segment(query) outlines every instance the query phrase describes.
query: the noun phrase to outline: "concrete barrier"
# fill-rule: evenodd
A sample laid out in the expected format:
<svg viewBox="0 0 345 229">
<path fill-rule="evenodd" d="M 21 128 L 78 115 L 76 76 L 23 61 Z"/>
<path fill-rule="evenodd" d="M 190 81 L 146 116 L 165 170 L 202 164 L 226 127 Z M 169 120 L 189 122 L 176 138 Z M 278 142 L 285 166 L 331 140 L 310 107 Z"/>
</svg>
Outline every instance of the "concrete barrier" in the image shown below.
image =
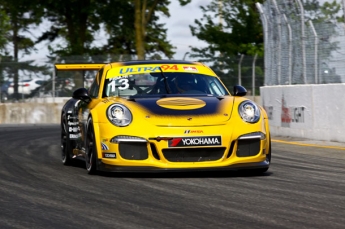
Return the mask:
<svg viewBox="0 0 345 229">
<path fill-rule="evenodd" d="M 37 99 L 29 101 L 25 103 L 6 103 L 0 104 L 0 124 L 15 124 L 34 123 L 41 124 L 60 123 L 60 119 L 61 109 L 65 103 L 69 98 L 43 98 L 41 99 Z"/>
<path fill-rule="evenodd" d="M 303 138 L 326 141 L 332 141 L 345 143 L 345 102 L 344 98 L 345 84 L 322 84 L 318 85 L 298 85 L 276 86 L 266 86 L 260 88 L 261 99 L 261 103 L 267 112 L 269 117 L 271 131 L 272 135 Z"/>
<path fill-rule="evenodd" d="M 60 123 L 60 119 L 61 109 L 66 102 L 70 98 L 66 97 L 58 97 L 56 98 L 38 98 L 32 99 L 25 103 L 6 103 L 0 104 L 0 124 L 23 124 L 25 123 L 30 124 L 34 123 L 38 124 L 40 123 L 45 124 L 56 123 Z M 250 96 L 246 98 L 253 100 L 259 104 L 260 104 L 261 100 L 259 96 L 254 97 Z"/>
</svg>

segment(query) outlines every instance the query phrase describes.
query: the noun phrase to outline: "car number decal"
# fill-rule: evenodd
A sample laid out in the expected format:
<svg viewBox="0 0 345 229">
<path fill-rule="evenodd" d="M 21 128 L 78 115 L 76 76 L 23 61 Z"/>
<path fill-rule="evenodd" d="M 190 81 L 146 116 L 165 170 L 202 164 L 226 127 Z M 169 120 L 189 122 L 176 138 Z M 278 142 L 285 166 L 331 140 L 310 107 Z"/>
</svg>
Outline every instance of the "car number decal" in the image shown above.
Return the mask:
<svg viewBox="0 0 345 229">
<path fill-rule="evenodd" d="M 129 88 L 129 79 L 127 78 L 120 78 L 117 82 L 116 84 L 115 78 L 112 78 L 110 84 L 109 82 L 109 86 L 111 86 L 111 92 L 115 92 L 117 87 L 120 90 L 124 90 Z"/>
</svg>

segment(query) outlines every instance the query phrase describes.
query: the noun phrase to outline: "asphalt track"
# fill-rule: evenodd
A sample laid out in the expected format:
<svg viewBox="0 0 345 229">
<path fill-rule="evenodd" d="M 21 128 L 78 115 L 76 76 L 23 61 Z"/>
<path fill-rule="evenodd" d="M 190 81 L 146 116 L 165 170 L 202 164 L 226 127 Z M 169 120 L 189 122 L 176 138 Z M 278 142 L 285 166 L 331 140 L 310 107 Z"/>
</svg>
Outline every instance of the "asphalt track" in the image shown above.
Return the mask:
<svg viewBox="0 0 345 229">
<path fill-rule="evenodd" d="M 180 228 L 213 228 L 324 228 L 345 228 L 345 144 L 317 143 L 299 139 L 290 139 L 274 138 L 272 145 L 273 152 L 271 169 L 265 175 L 255 176 L 233 172 L 146 174 L 104 174 L 93 176 L 87 175 L 83 162 L 73 167 L 63 166 L 60 161 L 59 129 L 58 125 L 0 125 L 0 228 L 103 228 Z"/>
</svg>

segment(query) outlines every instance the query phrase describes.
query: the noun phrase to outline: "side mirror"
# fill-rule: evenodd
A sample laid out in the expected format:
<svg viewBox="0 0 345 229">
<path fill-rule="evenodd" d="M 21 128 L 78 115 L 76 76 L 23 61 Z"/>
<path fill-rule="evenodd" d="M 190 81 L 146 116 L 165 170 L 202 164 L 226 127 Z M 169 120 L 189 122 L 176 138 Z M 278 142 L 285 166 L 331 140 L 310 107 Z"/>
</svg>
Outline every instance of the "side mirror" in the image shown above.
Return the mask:
<svg viewBox="0 0 345 229">
<path fill-rule="evenodd" d="M 247 91 L 244 87 L 239 85 L 235 85 L 233 89 L 233 95 L 236 96 L 245 96 L 247 93 Z"/>
<path fill-rule="evenodd" d="M 73 93 L 72 97 L 75 99 L 85 101 L 83 102 L 89 103 L 91 101 L 91 97 L 89 96 L 88 91 L 86 88 L 78 88 L 80 89 L 76 89 Z"/>
</svg>

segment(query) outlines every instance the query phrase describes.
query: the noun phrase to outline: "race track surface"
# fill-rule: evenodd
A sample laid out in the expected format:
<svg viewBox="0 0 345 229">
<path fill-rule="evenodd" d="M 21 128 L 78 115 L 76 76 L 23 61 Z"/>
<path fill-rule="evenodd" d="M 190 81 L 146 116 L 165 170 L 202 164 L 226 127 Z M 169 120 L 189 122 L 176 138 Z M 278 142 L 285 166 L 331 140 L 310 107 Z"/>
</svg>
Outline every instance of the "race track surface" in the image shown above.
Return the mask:
<svg viewBox="0 0 345 229">
<path fill-rule="evenodd" d="M 176 173 L 154 174 L 111 174 L 87 175 L 83 161 L 76 166 L 63 166 L 60 160 L 60 131 L 58 125 L 0 125 L 0 228 L 66 228 L 127 228 L 131 229 L 146 228 L 193 228 L 197 229 L 232 228 L 276 228 L 327 228 L 345 228 L 345 150 L 340 149 L 293 145 L 280 142 L 272 142 L 273 153 L 271 169 L 265 175 L 254 176 L 233 172 Z"/>
</svg>

